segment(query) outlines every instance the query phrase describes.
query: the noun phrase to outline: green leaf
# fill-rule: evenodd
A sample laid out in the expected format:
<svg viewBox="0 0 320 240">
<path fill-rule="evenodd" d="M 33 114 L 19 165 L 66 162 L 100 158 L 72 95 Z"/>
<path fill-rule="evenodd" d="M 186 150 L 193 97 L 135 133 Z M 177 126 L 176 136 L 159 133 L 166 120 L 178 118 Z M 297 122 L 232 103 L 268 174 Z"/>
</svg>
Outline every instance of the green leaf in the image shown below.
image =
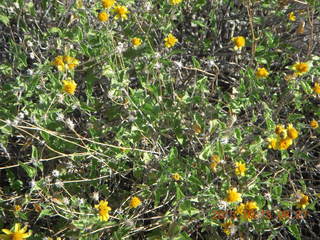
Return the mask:
<svg viewBox="0 0 320 240">
<path fill-rule="evenodd" d="M 37 148 L 34 146 L 32 146 L 32 154 L 31 155 L 33 160 L 37 161 L 39 158 Z"/>
<path fill-rule="evenodd" d="M 278 185 L 277 185 L 273 187 L 271 192 L 274 198 L 279 199 L 280 199 L 282 192 L 282 186 Z"/>
<path fill-rule="evenodd" d="M 177 157 L 178 159 L 178 151 L 176 147 L 172 147 L 174 148 L 171 148 L 168 158 L 169 162 L 173 162 L 176 161 Z"/>
<path fill-rule="evenodd" d="M 38 218 L 39 219 L 45 216 L 50 216 L 52 213 L 50 209 L 43 209 L 39 215 Z"/>
<path fill-rule="evenodd" d="M 7 26 L 9 25 L 7 24 L 11 21 L 10 20 L 7 16 L 3 15 L 0 15 L 0 21 Z"/>
<path fill-rule="evenodd" d="M 20 162 L 18 162 L 21 167 L 25 170 L 27 174 L 30 178 L 34 178 L 37 174 L 37 172 L 36 168 L 34 168 L 26 164 L 23 164 L 25 163 L 18 161 Z"/>
<path fill-rule="evenodd" d="M 290 232 L 297 240 L 301 240 L 299 228 L 297 224 L 294 224 L 290 225 L 287 227 Z"/>
<path fill-rule="evenodd" d="M 181 190 L 179 186 L 180 185 L 176 185 L 176 199 L 179 200 L 185 197 L 185 196 Z"/>
<path fill-rule="evenodd" d="M 288 173 L 287 172 L 283 174 L 278 180 L 280 184 L 286 184 L 288 180 Z"/>
</svg>

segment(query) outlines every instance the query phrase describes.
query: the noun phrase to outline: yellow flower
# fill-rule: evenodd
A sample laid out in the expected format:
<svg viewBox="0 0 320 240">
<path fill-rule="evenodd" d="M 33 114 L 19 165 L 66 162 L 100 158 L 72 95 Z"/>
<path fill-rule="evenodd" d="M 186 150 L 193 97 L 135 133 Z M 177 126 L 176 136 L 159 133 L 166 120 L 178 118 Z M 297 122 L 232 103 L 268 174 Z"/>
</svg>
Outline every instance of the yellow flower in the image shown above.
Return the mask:
<svg viewBox="0 0 320 240">
<path fill-rule="evenodd" d="M 181 177 L 178 173 L 175 173 L 171 175 L 171 178 L 176 181 L 178 181 L 182 178 Z"/>
<path fill-rule="evenodd" d="M 115 1 L 116 0 L 103 0 L 101 1 L 104 8 L 110 8 L 114 5 Z"/>
<path fill-rule="evenodd" d="M 103 22 L 108 21 L 109 17 L 109 16 L 105 11 L 101 11 L 98 15 L 98 18 L 100 22 Z"/>
<path fill-rule="evenodd" d="M 289 138 L 293 139 L 293 140 L 297 138 L 299 133 L 298 132 L 293 126 L 292 124 L 289 124 L 287 128 L 287 134 Z"/>
<path fill-rule="evenodd" d="M 268 138 L 267 140 L 269 143 L 268 148 L 272 148 L 273 150 L 277 150 L 278 148 L 278 142 L 277 138 Z"/>
<path fill-rule="evenodd" d="M 164 40 L 165 42 L 165 46 L 168 48 L 170 48 L 174 46 L 178 41 L 178 40 L 175 36 L 170 33 Z"/>
<path fill-rule="evenodd" d="M 211 156 L 211 160 L 212 162 L 210 163 L 210 167 L 212 170 L 212 171 L 216 172 L 216 168 L 220 161 L 221 161 L 219 156 L 215 154 Z"/>
<path fill-rule="evenodd" d="M 200 134 L 202 131 L 201 126 L 199 124 L 195 123 L 195 125 L 194 123 L 192 127 L 193 129 L 196 134 Z"/>
<path fill-rule="evenodd" d="M 254 201 L 250 201 L 243 204 L 241 202 L 241 204 L 237 206 L 235 213 L 238 215 L 242 216 L 245 220 L 249 220 L 250 222 L 256 215 L 255 216 L 256 212 L 254 211 L 259 209 L 256 202 Z"/>
<path fill-rule="evenodd" d="M 241 176 L 245 176 L 245 173 L 247 169 L 245 163 L 237 162 L 235 163 L 236 167 L 235 170 L 235 174 L 239 176 L 239 175 Z"/>
<path fill-rule="evenodd" d="M 217 162 L 211 162 L 210 165 L 211 170 L 215 172 L 216 172 L 217 169 L 216 168 L 218 164 Z"/>
<path fill-rule="evenodd" d="M 241 194 L 237 192 L 237 188 L 231 188 L 233 189 L 229 189 L 227 192 L 227 196 L 226 201 L 228 202 L 232 202 L 230 203 L 235 202 L 242 201 Z"/>
<path fill-rule="evenodd" d="M 211 156 L 211 161 L 218 163 L 221 161 L 219 155 L 215 154 Z"/>
<path fill-rule="evenodd" d="M 139 38 L 135 37 L 131 39 L 131 41 L 132 45 L 136 47 L 141 45 L 142 44 L 142 40 Z"/>
<path fill-rule="evenodd" d="M 63 86 L 62 91 L 63 91 L 69 94 L 74 95 L 77 85 L 74 80 L 70 79 L 72 78 L 67 78 L 67 80 L 62 80 L 63 84 Z"/>
<path fill-rule="evenodd" d="M 254 201 L 249 201 L 245 203 L 245 208 L 250 210 L 259 209 L 256 202 Z"/>
<path fill-rule="evenodd" d="M 278 136 L 283 136 L 284 132 L 286 132 L 286 130 L 283 125 L 278 125 L 280 124 L 276 125 L 275 132 Z"/>
<path fill-rule="evenodd" d="M 297 207 L 303 209 L 305 209 L 308 204 L 309 206 L 309 197 L 306 195 L 302 194 L 298 194 L 299 196 L 298 200 L 297 201 Z"/>
<path fill-rule="evenodd" d="M 59 71 L 73 70 L 79 63 L 79 62 L 76 58 L 68 56 L 57 56 L 52 63 L 52 64 L 56 66 Z"/>
<path fill-rule="evenodd" d="M 117 19 L 121 18 L 121 20 L 125 20 L 129 17 L 127 15 L 129 12 L 127 8 L 128 7 L 118 5 L 116 6 L 115 6 L 113 10 L 116 14 L 115 19 Z"/>
<path fill-rule="evenodd" d="M 314 84 L 314 88 L 313 89 L 316 94 L 320 94 L 320 84 L 316 82 Z"/>
<path fill-rule="evenodd" d="M 19 205 L 14 205 L 14 211 L 17 212 L 21 211 L 22 209 L 23 208 Z"/>
<path fill-rule="evenodd" d="M 281 150 L 285 150 L 289 148 L 288 147 L 292 145 L 292 139 L 290 138 L 286 138 L 284 139 L 280 139 L 278 143 L 277 144 L 277 149 Z"/>
<path fill-rule="evenodd" d="M 235 212 L 237 215 L 242 215 L 244 211 L 245 207 L 246 206 L 242 203 L 238 205 Z"/>
<path fill-rule="evenodd" d="M 269 72 L 264 68 L 258 68 L 255 74 L 257 76 L 255 77 L 262 78 L 266 78 L 269 74 Z"/>
<path fill-rule="evenodd" d="M 233 228 L 235 227 L 231 220 L 228 220 L 222 224 L 221 225 L 222 228 L 226 235 L 230 235 Z"/>
<path fill-rule="evenodd" d="M 288 19 L 291 21 L 296 21 L 296 17 L 294 13 L 295 12 L 290 12 L 288 16 Z"/>
<path fill-rule="evenodd" d="M 245 38 L 242 36 L 236 36 L 238 37 L 233 37 L 232 40 L 234 43 L 235 44 L 234 48 L 237 52 L 237 50 L 241 50 L 243 46 L 244 48 L 245 44 Z"/>
<path fill-rule="evenodd" d="M 314 129 L 318 128 L 319 126 L 319 125 L 317 121 L 313 119 L 310 123 L 310 127 Z"/>
<path fill-rule="evenodd" d="M 99 210 L 99 219 L 102 221 L 108 221 L 109 217 L 109 211 L 111 211 L 111 207 L 108 206 L 108 201 L 100 200 L 99 204 L 95 205 L 95 208 Z"/>
<path fill-rule="evenodd" d="M 246 202 L 244 208 L 243 215 L 244 219 L 251 221 L 254 217 L 255 219 L 256 214 L 256 210 L 258 210 L 259 209 L 256 202 L 254 201 L 248 201 L 250 202 Z"/>
<path fill-rule="evenodd" d="M 182 2 L 182 0 L 169 0 L 169 3 L 172 5 L 176 5 Z"/>
<path fill-rule="evenodd" d="M 141 206 L 141 200 L 137 197 L 135 196 L 131 198 L 129 206 L 131 207 L 129 208 L 137 208 L 140 204 Z"/>
<path fill-rule="evenodd" d="M 306 73 L 310 70 L 310 64 L 307 62 L 296 62 L 293 66 L 292 68 L 298 76 L 301 75 L 302 75 Z"/>
<path fill-rule="evenodd" d="M 27 226 L 21 228 L 21 224 L 17 223 L 16 223 L 14 227 L 14 231 L 10 231 L 9 229 L 2 229 L 2 233 L 3 232 L 7 235 L 2 234 L 0 235 L 0 239 L 4 239 L 19 240 L 23 240 L 30 237 L 32 235 L 32 231 L 30 229 L 26 234 L 27 228 Z"/>
</svg>

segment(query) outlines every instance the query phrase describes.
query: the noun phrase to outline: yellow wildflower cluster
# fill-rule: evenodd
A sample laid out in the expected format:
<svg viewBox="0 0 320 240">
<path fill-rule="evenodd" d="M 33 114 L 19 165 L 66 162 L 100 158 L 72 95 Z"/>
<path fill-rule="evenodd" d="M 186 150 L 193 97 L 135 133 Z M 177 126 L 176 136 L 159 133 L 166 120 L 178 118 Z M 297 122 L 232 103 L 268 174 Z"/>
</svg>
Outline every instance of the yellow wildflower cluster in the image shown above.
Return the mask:
<svg viewBox="0 0 320 240">
<path fill-rule="evenodd" d="M 14 205 L 14 211 L 17 212 L 21 211 L 22 209 L 23 208 L 19 205 Z"/>
<path fill-rule="evenodd" d="M 238 37 L 233 37 L 231 40 L 233 41 L 235 46 L 234 45 L 234 50 L 236 50 L 237 51 L 242 49 L 245 45 L 245 38 L 242 36 L 236 36 Z"/>
<path fill-rule="evenodd" d="M 210 167 L 212 171 L 216 172 L 216 168 L 217 166 L 220 162 L 221 161 L 219 156 L 215 154 L 211 156 L 211 160 Z"/>
<path fill-rule="evenodd" d="M 125 20 L 129 17 L 127 15 L 129 12 L 127 8 L 127 7 L 119 5 L 118 5 L 114 7 L 113 12 L 116 14 L 115 19 L 118 19 Z"/>
<path fill-rule="evenodd" d="M 228 190 L 227 191 L 227 196 L 225 200 L 230 203 L 237 202 L 241 202 L 242 200 L 241 195 L 242 194 L 237 192 L 237 188 L 232 188 Z"/>
<path fill-rule="evenodd" d="M 115 4 L 115 0 L 103 0 L 101 1 L 104 8 L 110 8 Z"/>
<path fill-rule="evenodd" d="M 277 134 L 277 137 L 272 137 L 267 139 L 269 143 L 268 147 L 273 149 L 274 150 L 285 150 L 292 145 L 294 139 L 295 139 L 298 137 L 299 133 L 293 126 L 292 124 L 288 124 L 288 127 L 286 128 L 285 129 L 283 125 L 277 125 L 275 129 L 275 133 Z"/>
<path fill-rule="evenodd" d="M 292 67 L 292 69 L 296 72 L 294 73 L 298 76 L 302 75 L 306 73 L 310 70 L 310 66 L 311 67 L 309 62 L 296 62 Z"/>
<path fill-rule="evenodd" d="M 237 206 L 235 213 L 238 215 L 239 215 L 244 219 L 250 221 L 254 218 L 255 218 L 256 213 L 256 209 L 257 211 L 259 209 L 256 202 L 254 201 L 249 201 L 243 204 L 242 202 L 241 204 Z"/>
<path fill-rule="evenodd" d="M 141 45 L 142 44 L 142 40 L 139 38 L 135 37 L 131 39 L 131 42 L 134 47 L 137 47 Z"/>
<path fill-rule="evenodd" d="M 63 56 L 59 55 L 61 56 L 57 56 L 52 63 L 55 67 L 56 66 L 59 71 L 63 72 L 67 70 L 73 70 L 79 63 L 79 62 L 76 58 L 69 56 Z"/>
<path fill-rule="evenodd" d="M 245 163 L 237 162 L 235 164 L 236 168 L 235 166 L 235 174 L 238 176 L 245 176 L 246 169 L 247 171 L 246 165 Z"/>
<path fill-rule="evenodd" d="M 290 12 L 288 16 L 288 19 L 291 21 L 296 21 L 296 17 L 294 13 L 295 12 Z"/>
<path fill-rule="evenodd" d="M 27 226 L 25 226 L 22 228 L 21 229 L 21 224 L 17 223 L 16 223 L 14 227 L 14 230 L 12 231 L 8 229 L 2 229 L 2 232 L 6 233 L 4 234 L 0 234 L 0 239 L 4 239 L 19 240 L 23 240 L 30 237 L 32 235 L 32 231 L 30 229 L 27 233 Z"/>
<path fill-rule="evenodd" d="M 99 210 L 99 219 L 102 221 L 108 221 L 109 217 L 110 217 L 109 215 L 109 211 L 111 211 L 111 207 L 108 206 L 108 201 L 101 200 L 99 203 L 100 204 L 95 205 L 95 208 Z"/>
<path fill-rule="evenodd" d="M 297 196 L 298 197 L 297 200 L 296 204 L 298 208 L 305 209 L 308 204 L 309 206 L 309 197 L 307 195 L 300 193 L 298 193 Z"/>
<path fill-rule="evenodd" d="M 316 94 L 320 94 L 320 84 L 317 82 L 315 82 L 314 85 L 313 90 Z"/>
<path fill-rule="evenodd" d="M 172 5 L 176 5 L 182 2 L 182 0 L 169 0 L 169 3 Z"/>
<path fill-rule="evenodd" d="M 109 9 L 111 9 L 111 11 L 115 13 L 115 19 L 117 19 L 126 20 L 128 17 L 128 13 L 130 13 L 127 7 L 122 5 L 115 5 L 116 0 L 103 0 L 101 1 L 103 8 L 110 10 Z M 98 20 L 102 22 L 108 21 L 109 19 L 109 13 L 105 11 L 100 11 L 98 14 Z"/>
<path fill-rule="evenodd" d="M 226 235 L 230 235 L 232 231 L 235 227 L 235 226 L 231 220 L 227 220 L 227 221 L 221 224 L 221 226 L 223 229 L 223 230 Z"/>
<path fill-rule="evenodd" d="M 165 39 L 164 38 L 165 44 L 165 46 L 168 48 L 170 48 L 174 46 L 178 41 L 178 40 L 175 36 L 170 33 L 170 35 L 169 33 Z"/>
<path fill-rule="evenodd" d="M 269 73 L 265 68 L 258 68 L 255 74 L 257 78 L 264 78 L 268 77 Z"/>
<path fill-rule="evenodd" d="M 109 14 L 105 11 L 100 11 L 98 14 L 98 19 L 101 23 L 102 22 L 108 21 L 109 17 Z"/>
<path fill-rule="evenodd" d="M 179 173 L 173 173 L 171 176 L 171 177 L 174 181 L 178 181 L 181 180 L 181 177 Z"/>
<path fill-rule="evenodd" d="M 310 127 L 314 129 L 318 128 L 319 126 L 319 125 L 317 121 L 313 119 L 310 123 Z"/>
<path fill-rule="evenodd" d="M 135 197 L 132 197 L 129 204 L 130 208 L 136 208 L 141 205 L 141 201 L 138 197 L 134 196 Z"/>
<path fill-rule="evenodd" d="M 64 92 L 69 94 L 74 95 L 77 85 L 74 80 L 70 79 L 72 78 L 67 78 L 66 80 L 62 80 L 63 85 L 62 90 Z"/>
</svg>

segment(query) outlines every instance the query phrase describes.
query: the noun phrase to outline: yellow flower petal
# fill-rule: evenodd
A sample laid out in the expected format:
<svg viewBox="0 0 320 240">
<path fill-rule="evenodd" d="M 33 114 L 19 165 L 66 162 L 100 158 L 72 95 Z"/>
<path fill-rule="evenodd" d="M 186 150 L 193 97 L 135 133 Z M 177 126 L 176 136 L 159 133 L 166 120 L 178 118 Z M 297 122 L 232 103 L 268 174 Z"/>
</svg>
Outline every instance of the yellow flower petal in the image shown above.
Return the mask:
<svg viewBox="0 0 320 240">
<path fill-rule="evenodd" d="M 2 233 L 3 232 L 8 235 L 12 234 L 12 232 L 8 229 L 2 229 Z"/>
</svg>

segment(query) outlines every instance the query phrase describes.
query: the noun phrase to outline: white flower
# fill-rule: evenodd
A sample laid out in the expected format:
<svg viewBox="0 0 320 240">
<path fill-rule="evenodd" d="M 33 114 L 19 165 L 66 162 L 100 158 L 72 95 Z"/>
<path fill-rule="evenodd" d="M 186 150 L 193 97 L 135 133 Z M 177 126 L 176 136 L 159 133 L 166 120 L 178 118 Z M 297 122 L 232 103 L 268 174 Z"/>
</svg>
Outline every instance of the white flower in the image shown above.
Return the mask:
<svg viewBox="0 0 320 240">
<path fill-rule="evenodd" d="M 33 44 L 29 39 L 26 43 L 26 44 L 28 47 L 32 47 L 33 45 Z"/>
<path fill-rule="evenodd" d="M 146 1 L 144 5 L 144 10 L 146 11 L 150 11 L 152 8 L 152 4 L 148 1 Z"/>
<path fill-rule="evenodd" d="M 208 61 L 208 66 L 211 67 L 215 66 L 216 67 L 215 61 L 211 59 L 211 60 Z"/>
<path fill-rule="evenodd" d="M 72 130 L 74 130 L 75 125 L 70 118 L 67 118 L 65 122 L 65 123 L 69 129 L 70 128 Z"/>
<path fill-rule="evenodd" d="M 227 144 L 229 141 L 229 137 L 227 136 L 225 136 L 221 138 L 220 142 L 223 144 Z"/>
<path fill-rule="evenodd" d="M 136 117 L 133 115 L 129 115 L 128 118 L 128 120 L 132 122 L 132 121 L 136 120 Z"/>
<path fill-rule="evenodd" d="M 179 67 L 177 68 L 182 68 L 183 65 L 182 64 L 180 61 L 174 61 L 174 63 Z"/>
<path fill-rule="evenodd" d="M 228 202 L 221 200 L 219 200 L 218 203 L 218 208 L 221 210 L 226 210 L 228 205 Z"/>
<path fill-rule="evenodd" d="M 58 94 L 57 93 L 57 98 L 58 100 L 57 101 L 62 104 L 64 101 L 64 94 L 60 94 L 62 93 Z"/>
<path fill-rule="evenodd" d="M 161 63 L 157 62 L 154 66 L 155 69 L 160 69 L 162 65 Z"/>
<path fill-rule="evenodd" d="M 34 188 L 36 186 L 36 182 L 33 178 L 30 183 L 31 188 Z"/>
<path fill-rule="evenodd" d="M 32 51 L 29 55 L 31 59 L 34 59 L 35 57 L 34 51 L 33 53 Z"/>
<path fill-rule="evenodd" d="M 122 53 L 126 50 L 125 45 L 124 43 L 120 42 L 119 42 L 117 47 L 116 48 L 116 52 L 118 53 Z"/>
<path fill-rule="evenodd" d="M 29 76 L 33 75 L 34 71 L 31 69 L 27 69 L 27 73 Z"/>
<path fill-rule="evenodd" d="M 264 196 L 267 201 L 271 201 L 272 199 L 271 194 L 267 192 L 267 193 L 264 194 Z"/>
<path fill-rule="evenodd" d="M 56 179 L 55 185 L 56 187 L 61 188 L 63 187 L 63 182 L 62 181 L 58 179 L 57 181 Z"/>
<path fill-rule="evenodd" d="M 96 201 L 100 200 L 99 199 L 99 192 L 93 192 L 93 199 Z"/>
<path fill-rule="evenodd" d="M 63 202 L 65 205 L 69 205 L 70 201 L 69 198 L 65 197 L 63 198 Z"/>
<path fill-rule="evenodd" d="M 24 119 L 24 115 L 25 116 L 23 112 L 19 112 L 17 116 L 18 119 Z"/>
<path fill-rule="evenodd" d="M 59 177 L 60 173 L 59 171 L 55 169 L 55 170 L 52 171 L 52 175 L 55 177 Z"/>
<path fill-rule="evenodd" d="M 161 56 L 162 55 L 158 52 L 155 53 L 155 58 L 160 58 Z"/>
<path fill-rule="evenodd" d="M 56 120 L 59 121 L 64 121 L 64 115 L 61 113 L 57 113 L 57 115 Z"/>
</svg>

